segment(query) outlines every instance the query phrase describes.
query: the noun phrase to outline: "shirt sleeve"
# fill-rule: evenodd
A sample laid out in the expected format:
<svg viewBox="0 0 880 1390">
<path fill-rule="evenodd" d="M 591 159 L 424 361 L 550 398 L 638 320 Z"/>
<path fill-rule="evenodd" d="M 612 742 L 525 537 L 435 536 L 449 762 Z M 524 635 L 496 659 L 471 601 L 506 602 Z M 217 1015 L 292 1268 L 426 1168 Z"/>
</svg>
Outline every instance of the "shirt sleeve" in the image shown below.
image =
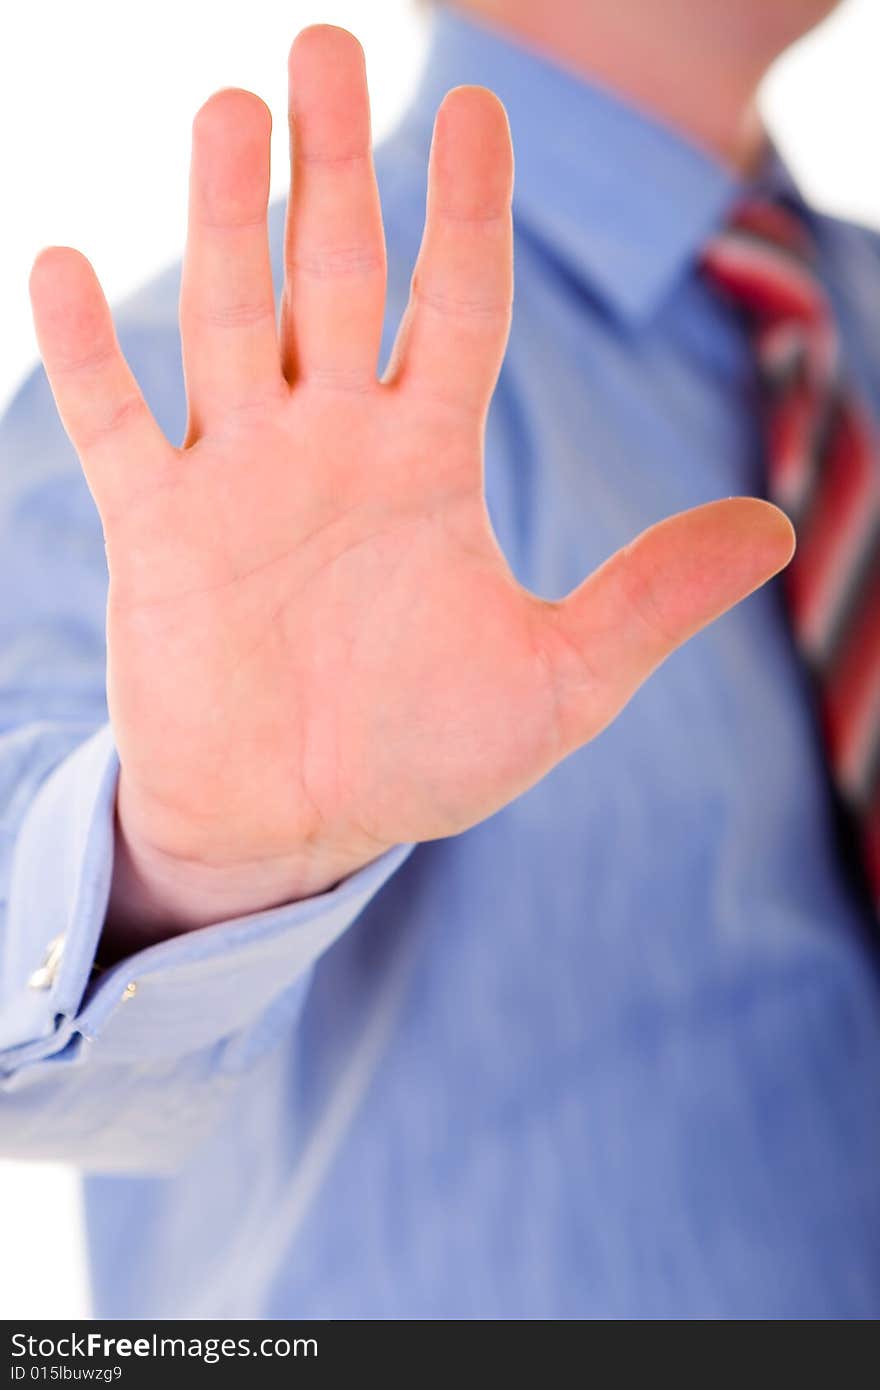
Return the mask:
<svg viewBox="0 0 880 1390">
<path fill-rule="evenodd" d="M 0 426 L 0 840 L 0 1152 L 13 1156 L 63 1159 L 105 1171 L 160 1171 L 178 1164 L 212 1125 L 247 1071 L 241 1058 L 257 1059 L 295 1024 L 315 962 L 353 922 L 409 852 L 401 845 L 334 888 L 313 898 L 168 938 L 97 973 L 94 961 L 106 911 L 113 863 L 113 820 L 118 763 L 104 700 L 106 574 L 101 532 L 74 453 L 62 433 L 43 372 L 36 372 L 25 384 Z M 160 389 L 168 345 L 160 332 L 125 348 L 155 409 L 169 406 Z"/>
</svg>

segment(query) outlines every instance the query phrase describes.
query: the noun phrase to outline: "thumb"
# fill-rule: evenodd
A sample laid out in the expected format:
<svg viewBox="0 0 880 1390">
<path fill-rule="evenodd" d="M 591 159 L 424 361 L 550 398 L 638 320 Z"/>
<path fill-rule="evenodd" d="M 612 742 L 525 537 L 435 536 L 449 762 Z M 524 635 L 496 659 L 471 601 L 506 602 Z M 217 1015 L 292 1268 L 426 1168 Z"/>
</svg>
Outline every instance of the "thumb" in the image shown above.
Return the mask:
<svg viewBox="0 0 880 1390">
<path fill-rule="evenodd" d="M 548 605 L 550 624 L 548 650 L 556 686 L 561 736 L 568 752 L 579 746 L 604 729 L 656 667 L 681 644 L 771 578 L 789 562 L 794 551 L 795 533 L 786 516 L 776 507 L 754 498 L 735 498 L 702 506 L 676 515 L 648 529 L 614 555 L 559 604 Z"/>
</svg>

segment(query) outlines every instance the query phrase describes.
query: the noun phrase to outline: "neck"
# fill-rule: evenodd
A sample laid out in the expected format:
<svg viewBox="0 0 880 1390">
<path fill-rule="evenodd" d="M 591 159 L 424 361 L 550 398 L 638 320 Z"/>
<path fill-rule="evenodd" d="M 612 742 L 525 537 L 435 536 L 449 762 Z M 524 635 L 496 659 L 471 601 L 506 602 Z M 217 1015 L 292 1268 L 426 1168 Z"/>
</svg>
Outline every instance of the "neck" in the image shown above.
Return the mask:
<svg viewBox="0 0 880 1390">
<path fill-rule="evenodd" d="M 748 173 L 761 157 L 766 139 L 756 104 L 757 87 L 774 57 L 794 37 L 771 32 L 774 26 L 757 16 L 754 5 L 711 0 L 664 0 L 663 4 L 629 0 L 450 0 L 451 6 L 501 30 L 583 76 L 595 80 L 678 130 L 738 172 Z M 774 5 L 762 4 L 763 11 L 773 11 Z"/>
</svg>

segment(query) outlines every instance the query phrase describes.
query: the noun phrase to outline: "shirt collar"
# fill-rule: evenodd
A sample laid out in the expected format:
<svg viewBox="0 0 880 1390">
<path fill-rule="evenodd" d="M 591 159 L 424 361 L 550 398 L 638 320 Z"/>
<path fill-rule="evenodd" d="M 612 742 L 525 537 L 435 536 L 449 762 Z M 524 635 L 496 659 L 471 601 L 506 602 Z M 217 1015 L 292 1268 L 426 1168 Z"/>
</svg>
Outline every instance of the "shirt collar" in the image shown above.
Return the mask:
<svg viewBox="0 0 880 1390">
<path fill-rule="evenodd" d="M 749 186 L 750 192 L 784 204 L 797 216 L 803 219 L 815 233 L 822 219 L 808 202 L 799 184 L 773 141 L 768 138 L 763 160 Z"/>
<path fill-rule="evenodd" d="M 516 164 L 514 207 L 519 224 L 535 233 L 586 282 L 618 318 L 635 323 L 648 319 L 688 268 L 706 239 L 721 223 L 743 186 L 733 173 L 686 138 L 612 94 L 494 30 L 441 6 L 437 9 L 425 70 L 411 115 L 427 128 L 446 90 L 461 83 L 480 83 L 493 89 L 506 106 L 513 135 Z"/>
</svg>

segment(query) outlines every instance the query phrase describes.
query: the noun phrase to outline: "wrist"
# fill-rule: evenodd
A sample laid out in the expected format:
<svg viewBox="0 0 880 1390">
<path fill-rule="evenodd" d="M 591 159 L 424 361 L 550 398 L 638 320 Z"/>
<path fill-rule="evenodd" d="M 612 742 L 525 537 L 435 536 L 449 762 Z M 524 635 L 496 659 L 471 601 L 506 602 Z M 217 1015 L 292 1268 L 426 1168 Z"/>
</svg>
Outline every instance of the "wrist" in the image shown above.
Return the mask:
<svg viewBox="0 0 880 1390">
<path fill-rule="evenodd" d="M 186 851 L 178 853 L 167 836 L 157 833 L 144 834 L 121 778 L 116 803 L 114 864 L 101 955 L 108 962 L 168 937 L 315 896 L 330 889 L 380 853 L 379 847 L 358 857 L 309 846 L 288 855 L 249 856 L 242 859 L 195 850 L 188 836 Z"/>
</svg>

